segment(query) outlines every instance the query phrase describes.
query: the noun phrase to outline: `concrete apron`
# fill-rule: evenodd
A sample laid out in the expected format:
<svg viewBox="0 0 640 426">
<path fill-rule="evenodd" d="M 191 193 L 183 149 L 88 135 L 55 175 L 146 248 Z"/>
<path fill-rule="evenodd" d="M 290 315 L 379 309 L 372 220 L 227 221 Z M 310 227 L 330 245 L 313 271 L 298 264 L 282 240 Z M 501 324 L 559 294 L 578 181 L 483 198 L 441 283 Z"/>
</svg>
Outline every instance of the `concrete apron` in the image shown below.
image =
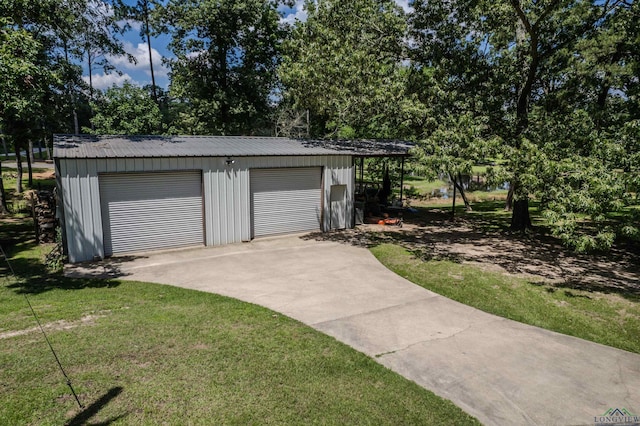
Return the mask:
<svg viewBox="0 0 640 426">
<path fill-rule="evenodd" d="M 220 294 L 267 307 L 305 323 L 370 356 L 383 365 L 454 403 L 487 425 L 523 424 L 554 425 L 589 425 L 610 408 L 625 408 L 635 414 L 640 414 L 640 355 L 634 354 L 497 317 L 455 302 L 415 285 L 386 269 L 365 249 L 333 242 L 306 241 L 298 237 L 286 237 L 218 247 L 139 254 L 133 257 L 67 268 L 68 275 L 111 275 L 126 279 L 160 283 Z"/>
</svg>

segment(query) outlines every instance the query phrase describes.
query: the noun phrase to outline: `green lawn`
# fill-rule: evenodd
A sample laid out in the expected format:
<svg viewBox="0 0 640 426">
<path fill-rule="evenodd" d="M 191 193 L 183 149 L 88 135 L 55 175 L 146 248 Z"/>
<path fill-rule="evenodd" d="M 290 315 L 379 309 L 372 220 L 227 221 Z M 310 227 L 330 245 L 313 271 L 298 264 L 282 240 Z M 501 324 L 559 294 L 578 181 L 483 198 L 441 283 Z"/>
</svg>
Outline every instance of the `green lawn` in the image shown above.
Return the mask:
<svg viewBox="0 0 640 426">
<path fill-rule="evenodd" d="M 428 180 L 424 178 L 415 176 L 404 176 L 404 187 L 409 188 L 413 187 L 417 193 L 423 196 L 426 195 L 430 195 L 434 191 L 444 187 L 445 188 L 449 186 L 449 184 L 441 180 Z"/>
<path fill-rule="evenodd" d="M 138 282 L 71 279 L 45 273 L 39 260 L 45 250 L 20 241 L 11 251 L 12 262 L 21 277 L 20 282 L 0 277 L 0 417 L 3 424 L 63 424 L 74 418 L 77 424 L 186 424 L 308 424 L 478 424 L 475 420 L 455 406 L 385 368 L 370 358 L 296 321 L 264 308 L 220 296 L 167 286 Z M 27 294 L 42 323 L 49 325 L 48 335 L 87 410 L 80 413 L 41 334 L 35 330 L 24 332 L 36 326 L 22 293 Z M 27 232 L 28 227 L 11 229 L 1 226 L 3 241 L 14 241 L 9 234 L 15 231 Z M 0 276 L 8 276 L 4 263 L 0 268 Z M 25 333 L 11 337 L 5 334 L 13 331 Z"/>
<path fill-rule="evenodd" d="M 424 207 L 429 207 L 442 206 L 442 204 L 451 204 L 452 198 L 430 198 L 435 191 L 439 194 L 440 188 L 449 188 L 449 183 L 439 180 L 429 180 L 425 178 L 416 176 L 405 176 L 404 181 L 405 192 L 408 198 L 415 198 L 426 197 L 426 200 L 412 200 L 412 205 Z M 466 194 L 471 203 L 495 200 L 505 200 L 507 195 L 507 190 L 484 191 L 479 190 L 477 191 L 467 191 Z M 487 166 L 474 166 L 474 177 L 478 174 L 483 174 Z M 456 198 L 457 202 L 464 202 L 458 193 Z M 478 169 L 476 174 L 476 168 Z"/>
<path fill-rule="evenodd" d="M 447 261 L 424 260 L 396 244 L 380 244 L 371 249 L 374 255 L 387 267 L 398 274 L 419 285 L 454 300 L 506 318 L 630 351 L 640 353 L 640 298 L 631 294 L 625 296 L 565 288 L 539 282 L 535 283 L 522 278 L 482 270 L 476 267 Z"/>
</svg>

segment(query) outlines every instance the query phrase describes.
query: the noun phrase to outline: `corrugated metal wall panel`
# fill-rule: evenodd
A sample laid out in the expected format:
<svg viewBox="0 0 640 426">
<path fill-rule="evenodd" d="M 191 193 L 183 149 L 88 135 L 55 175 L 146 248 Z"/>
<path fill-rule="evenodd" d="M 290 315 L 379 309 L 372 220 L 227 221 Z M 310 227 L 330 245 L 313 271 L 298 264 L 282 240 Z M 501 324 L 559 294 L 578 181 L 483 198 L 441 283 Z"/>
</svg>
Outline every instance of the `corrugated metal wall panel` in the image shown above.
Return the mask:
<svg viewBox="0 0 640 426">
<path fill-rule="evenodd" d="M 227 166 L 223 157 L 199 158 L 179 158 L 172 163 L 158 158 L 135 159 L 132 172 L 168 171 L 163 166 L 184 170 L 202 170 L 204 185 L 204 212 L 206 245 L 225 244 L 251 240 L 250 183 L 249 169 L 256 168 L 306 167 L 323 167 L 323 231 L 330 228 L 330 186 L 341 184 L 347 185 L 347 218 L 349 227 L 353 227 L 353 203 L 354 177 L 351 156 L 285 156 L 279 157 L 236 157 L 233 165 Z M 65 234 L 69 257 L 72 262 L 90 260 L 95 256 L 103 256 L 103 235 L 101 209 L 95 207 L 100 205 L 97 173 L 110 173 L 126 171 L 126 163 L 118 159 L 80 159 L 60 158 L 59 162 L 61 176 L 60 181 L 66 230 Z M 79 163 L 85 163 L 88 167 L 81 175 L 77 169 Z M 232 203 L 228 202 L 228 193 L 233 193 Z"/>
<path fill-rule="evenodd" d="M 100 175 L 100 193 L 103 221 L 105 255 L 202 244 L 203 240 L 201 172 L 163 172 L 112 174 Z"/>
<path fill-rule="evenodd" d="M 304 168 L 250 169 L 250 179 L 253 228 L 253 236 L 257 237 L 281 233 L 317 230 L 321 227 L 322 180 L 320 167 Z"/>
</svg>

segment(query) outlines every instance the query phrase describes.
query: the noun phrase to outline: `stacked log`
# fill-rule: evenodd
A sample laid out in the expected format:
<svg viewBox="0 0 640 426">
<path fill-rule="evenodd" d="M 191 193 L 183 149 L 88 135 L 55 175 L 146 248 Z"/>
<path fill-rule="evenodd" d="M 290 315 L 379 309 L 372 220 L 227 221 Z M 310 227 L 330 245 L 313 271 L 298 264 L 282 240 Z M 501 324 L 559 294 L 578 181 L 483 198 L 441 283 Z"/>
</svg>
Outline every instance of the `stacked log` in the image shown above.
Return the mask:
<svg viewBox="0 0 640 426">
<path fill-rule="evenodd" d="M 35 195 L 32 202 L 33 209 L 34 221 L 38 243 L 51 243 L 55 242 L 56 238 L 57 219 L 56 218 L 56 201 L 54 192 L 42 190 L 40 191 L 35 191 Z"/>
</svg>

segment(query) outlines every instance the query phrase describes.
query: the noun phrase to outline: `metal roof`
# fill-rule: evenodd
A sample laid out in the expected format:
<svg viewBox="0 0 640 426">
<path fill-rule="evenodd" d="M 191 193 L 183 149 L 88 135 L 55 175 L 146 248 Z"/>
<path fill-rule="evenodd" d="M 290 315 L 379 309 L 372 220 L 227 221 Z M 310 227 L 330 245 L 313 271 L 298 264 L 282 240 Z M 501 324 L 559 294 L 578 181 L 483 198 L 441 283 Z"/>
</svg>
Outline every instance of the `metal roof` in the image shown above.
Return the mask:
<svg viewBox="0 0 640 426">
<path fill-rule="evenodd" d="M 208 157 L 255 156 L 342 155 L 365 156 L 406 156 L 411 145 L 404 142 L 382 141 L 337 141 L 290 139 L 286 138 L 241 136 L 105 136 L 83 135 L 54 135 L 54 158 L 137 158 L 160 157 Z"/>
</svg>

